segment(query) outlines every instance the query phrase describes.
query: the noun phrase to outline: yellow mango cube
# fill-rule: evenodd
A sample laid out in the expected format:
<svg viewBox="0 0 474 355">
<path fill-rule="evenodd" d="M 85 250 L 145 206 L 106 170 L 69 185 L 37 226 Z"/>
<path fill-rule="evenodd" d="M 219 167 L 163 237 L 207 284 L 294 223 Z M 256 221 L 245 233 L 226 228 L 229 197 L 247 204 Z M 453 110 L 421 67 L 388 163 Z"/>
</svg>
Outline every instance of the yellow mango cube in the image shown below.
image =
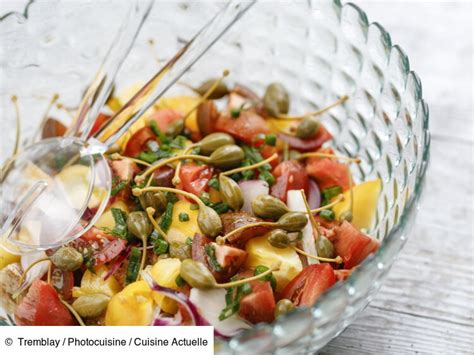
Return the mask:
<svg viewBox="0 0 474 355">
<path fill-rule="evenodd" d="M 112 297 L 108 305 L 105 318 L 105 325 L 110 326 L 145 326 L 150 324 L 153 319 L 154 304 L 153 303 L 152 291 L 145 281 L 137 281 L 126 286 L 123 290 Z"/>
<path fill-rule="evenodd" d="M 155 282 L 156 282 L 161 286 L 170 288 L 174 289 L 178 289 L 178 284 L 177 286 L 175 279 L 179 276 L 181 263 L 180 259 L 174 258 L 168 259 L 162 259 L 155 263 L 151 269 L 151 275 Z M 168 313 L 173 314 L 177 312 L 178 308 L 176 302 L 160 293 L 154 291 L 152 295 L 154 300 L 162 310 Z"/>
<path fill-rule="evenodd" d="M 118 282 L 113 275 L 108 278 L 104 281 L 104 277 L 108 271 L 108 268 L 105 266 L 101 266 L 97 268 L 95 274 L 87 270 L 84 274 L 82 278 L 80 287 L 74 287 L 72 291 L 74 297 L 76 298 L 81 296 L 86 295 L 101 293 L 111 297 L 120 292 L 122 288 Z"/>
<path fill-rule="evenodd" d="M 173 211 L 172 222 L 169 229 L 167 236 L 168 242 L 172 242 L 175 241 L 184 243 L 188 237 L 193 238 L 196 233 L 201 233 L 201 232 L 197 223 L 198 210 L 191 210 L 192 203 L 184 200 L 179 200 L 174 204 Z M 179 213 L 186 213 L 189 217 L 189 221 L 183 222 L 179 221 Z"/>
<path fill-rule="evenodd" d="M 381 182 L 380 178 L 375 180 L 364 182 L 353 187 L 353 195 L 354 199 L 353 204 L 353 212 L 352 210 L 353 217 L 351 222 L 356 228 L 361 229 L 363 228 L 368 229 L 372 227 L 376 211 L 378 198 L 381 190 Z M 337 219 L 339 219 L 342 213 L 349 211 L 350 205 L 350 191 L 346 191 L 344 194 L 344 200 L 333 207 L 333 210 Z"/>
<path fill-rule="evenodd" d="M 292 248 L 288 248 L 282 249 L 273 247 L 267 240 L 266 236 L 261 236 L 248 241 L 246 245 L 246 250 L 248 254 L 246 262 L 246 267 L 253 269 L 260 265 L 271 267 L 277 262 L 281 262 L 280 270 L 273 272 L 273 274 L 277 281 L 277 291 L 281 291 L 303 268 L 302 264 L 298 255 Z"/>
<path fill-rule="evenodd" d="M 0 270 L 7 266 L 8 265 L 17 262 L 19 262 L 21 257 L 19 255 L 15 255 L 10 253 L 5 250 L 0 246 Z"/>
<path fill-rule="evenodd" d="M 111 211 L 112 208 L 117 208 L 122 210 L 128 213 L 128 207 L 125 203 L 125 202 L 119 200 L 111 205 L 109 209 L 105 212 L 100 217 L 95 224 L 95 227 L 103 229 L 105 228 L 108 229 L 113 229 L 115 226 L 115 221 Z"/>
</svg>

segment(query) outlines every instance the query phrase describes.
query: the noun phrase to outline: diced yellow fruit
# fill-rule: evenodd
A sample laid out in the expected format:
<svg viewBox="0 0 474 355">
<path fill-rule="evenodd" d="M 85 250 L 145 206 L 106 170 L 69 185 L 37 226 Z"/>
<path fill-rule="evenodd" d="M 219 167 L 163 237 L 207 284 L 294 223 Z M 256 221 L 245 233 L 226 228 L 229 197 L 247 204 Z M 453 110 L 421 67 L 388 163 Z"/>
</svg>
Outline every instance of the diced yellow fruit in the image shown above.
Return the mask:
<svg viewBox="0 0 474 355">
<path fill-rule="evenodd" d="M 292 248 L 288 248 L 282 249 L 271 246 L 265 236 L 254 238 L 247 242 L 246 249 L 248 255 L 245 266 L 252 269 L 260 265 L 264 265 L 271 268 L 276 262 L 281 262 L 280 270 L 273 272 L 273 273 L 277 281 L 277 291 L 281 291 L 302 269 L 302 264 L 298 255 Z"/>
<path fill-rule="evenodd" d="M 76 164 L 77 165 L 72 165 L 65 168 L 55 177 L 56 182 L 61 186 L 61 190 L 65 192 L 72 206 L 73 207 L 78 209 L 82 208 L 88 194 L 92 171 L 90 167 Z M 88 205 L 89 208 L 97 207 L 106 195 L 106 192 L 104 188 L 95 187 L 90 198 Z"/>
<path fill-rule="evenodd" d="M 354 198 L 353 205 L 353 211 L 352 213 L 353 217 L 351 222 L 356 228 L 361 229 L 363 228 L 370 229 L 373 223 L 376 211 L 378 198 L 381 190 L 381 179 L 376 179 L 376 180 L 364 182 L 353 187 L 353 194 Z M 333 207 L 333 211 L 335 212 L 336 219 L 339 219 L 342 213 L 349 210 L 350 206 L 350 191 L 346 191 L 344 194 L 344 200 Z"/>
<path fill-rule="evenodd" d="M 8 265 L 20 261 L 20 257 L 19 255 L 15 255 L 10 253 L 5 250 L 0 246 L 0 270 L 7 266 Z"/>
<path fill-rule="evenodd" d="M 159 102 L 157 106 L 160 108 L 165 108 L 174 109 L 185 115 L 195 107 L 199 102 L 200 98 L 196 96 L 177 96 L 173 97 L 162 98 Z M 198 132 L 197 119 L 195 110 L 186 120 L 186 126 L 190 131 L 194 132 Z"/>
<path fill-rule="evenodd" d="M 174 204 L 173 209 L 172 224 L 171 222 L 170 228 L 167 234 L 168 242 L 177 241 L 181 242 L 185 242 L 188 237 L 193 237 L 197 233 L 201 233 L 201 232 L 197 223 L 198 210 L 191 210 L 192 203 L 184 200 L 179 200 Z M 189 217 L 189 221 L 183 222 L 179 221 L 179 213 L 187 213 Z"/>
<path fill-rule="evenodd" d="M 295 121 L 287 120 L 283 120 L 272 118 L 267 119 L 267 120 L 270 124 L 271 129 L 276 133 L 281 132 L 289 132 L 292 127 L 296 127 L 297 123 Z"/>
<path fill-rule="evenodd" d="M 110 326 L 145 326 L 150 324 L 153 318 L 153 302 L 152 291 L 145 281 L 137 281 L 126 286 L 123 290 L 112 297 L 108 305 L 105 318 L 105 325 Z"/>
<path fill-rule="evenodd" d="M 122 288 L 118 282 L 113 275 L 108 278 L 104 281 L 104 277 L 108 271 L 108 268 L 105 266 L 101 266 L 97 268 L 95 274 L 87 270 L 84 274 L 81 281 L 81 287 L 73 287 L 73 297 L 77 298 L 81 296 L 86 295 L 101 293 L 107 295 L 111 297 L 118 293 Z"/>
<path fill-rule="evenodd" d="M 155 282 L 156 282 L 161 286 L 170 288 L 174 289 L 178 289 L 178 286 L 175 281 L 179 275 L 180 271 L 181 261 L 176 258 L 170 258 L 168 259 L 162 259 L 155 263 L 151 269 L 151 275 Z M 163 311 L 172 314 L 176 313 L 178 309 L 175 301 L 157 292 L 153 292 L 153 297 L 154 301 L 158 304 Z"/>
<path fill-rule="evenodd" d="M 112 204 L 108 210 L 102 214 L 95 224 L 95 227 L 104 229 L 102 228 L 113 229 L 115 226 L 115 221 L 112 214 L 111 209 L 113 208 L 117 208 L 122 210 L 128 213 L 128 207 L 125 203 L 125 202 L 119 200 Z"/>
</svg>

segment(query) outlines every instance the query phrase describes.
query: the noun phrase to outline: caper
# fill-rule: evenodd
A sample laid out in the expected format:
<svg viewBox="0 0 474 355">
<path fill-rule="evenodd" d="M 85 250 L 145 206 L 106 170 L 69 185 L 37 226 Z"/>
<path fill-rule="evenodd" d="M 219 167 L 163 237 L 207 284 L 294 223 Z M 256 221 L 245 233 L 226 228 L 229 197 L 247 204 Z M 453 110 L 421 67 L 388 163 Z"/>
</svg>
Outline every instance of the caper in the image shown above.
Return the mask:
<svg viewBox="0 0 474 355">
<path fill-rule="evenodd" d="M 245 156 L 244 152 L 241 147 L 236 145 L 232 144 L 231 145 L 227 145 L 217 148 L 210 156 L 210 163 L 215 166 L 221 169 L 231 169 L 236 167 L 240 165 Z"/>
<path fill-rule="evenodd" d="M 274 247 L 283 249 L 289 246 L 290 240 L 287 232 L 281 229 L 274 229 L 267 234 L 267 239 L 270 244 Z"/>
<path fill-rule="evenodd" d="M 320 125 L 321 124 L 317 121 L 311 118 L 308 117 L 306 118 L 300 122 L 296 129 L 295 135 L 299 138 L 306 139 L 314 137 L 319 129 Z"/>
<path fill-rule="evenodd" d="M 169 124 L 167 128 L 165 133 L 170 136 L 173 137 L 175 137 L 179 135 L 183 132 L 185 124 L 183 119 L 178 119 Z"/>
<path fill-rule="evenodd" d="M 298 212 L 288 212 L 279 218 L 278 222 L 277 222 L 280 227 L 286 231 L 291 232 L 296 232 L 301 230 L 307 225 L 308 219 L 304 213 Z"/>
<path fill-rule="evenodd" d="M 223 146 L 235 144 L 235 141 L 233 137 L 226 133 L 216 132 L 217 133 L 212 133 L 203 138 L 199 143 L 200 153 L 204 155 L 208 155 L 212 153 L 217 149 Z"/>
<path fill-rule="evenodd" d="M 218 85 L 212 92 L 209 96 L 208 98 L 212 100 L 217 99 L 219 99 L 225 96 L 229 93 L 229 90 L 225 83 L 221 81 Z M 202 83 L 198 88 L 195 88 L 192 90 L 202 96 L 211 88 L 218 79 L 209 79 Z"/>
<path fill-rule="evenodd" d="M 191 252 L 191 248 L 188 244 L 176 241 L 174 241 L 170 243 L 169 252 L 169 256 L 172 258 L 176 258 L 181 260 L 182 261 L 186 259 L 188 259 L 192 257 Z"/>
<path fill-rule="evenodd" d="M 155 211 L 155 216 L 161 214 L 166 208 L 168 202 L 165 194 L 161 191 L 155 192 L 148 191 L 139 196 L 140 205 L 145 211 L 147 207 L 152 207 Z"/>
<path fill-rule="evenodd" d="M 273 196 L 269 195 L 258 195 L 251 203 L 253 213 L 260 218 L 276 220 L 289 211 L 288 207 L 279 199 Z"/>
<path fill-rule="evenodd" d="M 232 179 L 224 175 L 220 175 L 219 179 L 220 189 L 220 194 L 223 202 L 227 204 L 232 210 L 236 211 L 240 210 L 244 202 L 241 190 L 238 184 Z"/>
<path fill-rule="evenodd" d="M 275 313 L 275 318 L 277 318 L 283 315 L 288 313 L 295 308 L 294 304 L 288 299 L 280 299 L 275 306 L 274 315 Z"/>
<path fill-rule="evenodd" d="M 318 256 L 326 258 L 334 258 L 335 256 L 335 252 L 334 247 L 331 241 L 329 241 L 325 236 L 319 235 L 316 241 L 316 248 L 318 255 Z"/>
<path fill-rule="evenodd" d="M 127 223 L 128 230 L 131 234 L 138 238 L 142 239 L 146 239 L 153 231 L 153 227 L 146 213 L 142 211 L 135 211 L 128 214 Z"/>
<path fill-rule="evenodd" d="M 287 91 L 284 86 L 278 83 L 273 83 L 268 86 L 264 95 L 263 100 L 264 106 L 267 112 L 271 116 L 276 117 L 281 114 L 285 114 L 288 113 L 289 107 L 289 95 Z"/>
<path fill-rule="evenodd" d="M 73 271 L 77 270 L 81 267 L 84 260 L 82 254 L 72 247 L 62 247 L 54 253 L 50 258 L 51 262 L 58 268 L 64 271 Z"/>
<path fill-rule="evenodd" d="M 202 233 L 203 233 L 207 236 L 212 237 L 217 237 L 221 233 L 222 229 L 222 222 L 219 216 L 215 210 L 209 207 L 205 206 L 200 206 L 197 219 L 198 225 Z"/>
<path fill-rule="evenodd" d="M 190 286 L 203 289 L 208 288 L 213 288 L 217 283 L 213 275 L 205 265 L 200 262 L 195 261 L 191 259 L 186 259 L 181 263 L 180 270 L 180 275 Z"/>
<path fill-rule="evenodd" d="M 73 302 L 72 306 L 77 313 L 82 317 L 87 318 L 92 318 L 101 316 L 105 311 L 110 300 L 110 297 L 104 294 L 99 293 L 95 294 L 84 295 L 79 297 Z"/>
</svg>

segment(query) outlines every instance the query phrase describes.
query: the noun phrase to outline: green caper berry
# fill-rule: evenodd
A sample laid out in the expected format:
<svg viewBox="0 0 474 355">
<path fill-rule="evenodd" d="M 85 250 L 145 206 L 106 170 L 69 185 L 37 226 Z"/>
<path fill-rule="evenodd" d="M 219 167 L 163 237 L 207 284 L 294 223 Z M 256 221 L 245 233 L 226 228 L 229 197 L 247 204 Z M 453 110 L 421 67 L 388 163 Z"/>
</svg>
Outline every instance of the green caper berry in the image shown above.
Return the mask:
<svg viewBox="0 0 474 355">
<path fill-rule="evenodd" d="M 288 313 L 295 308 L 294 304 L 288 299 L 280 299 L 275 306 L 275 312 L 274 310 L 275 318 L 277 318 Z"/>
<path fill-rule="evenodd" d="M 153 232 L 153 227 L 146 213 L 142 211 L 136 211 L 129 213 L 127 220 L 127 227 L 129 232 L 136 237 L 141 239 L 145 239 Z"/>
<path fill-rule="evenodd" d="M 277 222 L 280 227 L 286 231 L 291 232 L 297 232 L 302 230 L 306 226 L 308 219 L 304 213 L 298 212 L 288 212 L 279 218 L 278 222 Z"/>
<path fill-rule="evenodd" d="M 76 271 L 81 267 L 84 260 L 83 255 L 75 249 L 71 247 L 62 247 L 56 251 L 50 258 L 51 262 L 59 269 L 65 271 Z"/>
<path fill-rule="evenodd" d="M 79 297 L 73 302 L 72 306 L 79 315 L 84 318 L 93 318 L 101 316 L 105 311 L 110 300 L 110 297 L 104 294 L 98 293 L 96 294 L 84 295 Z"/>
<path fill-rule="evenodd" d="M 205 206 L 200 206 L 197 219 L 198 225 L 202 233 L 210 237 L 215 238 L 221 233 L 222 229 L 222 222 L 219 216 L 215 210 L 209 207 Z"/>
<path fill-rule="evenodd" d="M 265 108 L 269 115 L 276 117 L 281 114 L 285 114 L 288 113 L 289 107 L 289 95 L 287 91 L 284 86 L 278 83 L 271 83 L 267 88 L 263 98 L 263 103 Z"/>
<path fill-rule="evenodd" d="M 334 258 L 335 256 L 335 250 L 333 245 L 331 241 L 328 240 L 325 236 L 321 235 L 319 235 L 316 241 L 316 248 L 318 255 L 318 256 L 326 258 Z"/>
<path fill-rule="evenodd" d="M 241 147 L 236 145 L 232 144 L 228 145 L 222 146 L 216 149 L 210 156 L 210 163 L 215 166 L 221 169 L 225 170 L 234 168 L 240 165 L 245 156 L 244 152 Z"/>
<path fill-rule="evenodd" d="M 149 207 L 152 207 L 155 211 L 154 216 L 158 215 L 165 211 L 168 202 L 165 193 L 161 192 L 162 191 L 154 192 L 148 191 L 139 196 L 139 201 L 141 206 L 144 211 Z"/>
<path fill-rule="evenodd" d="M 281 229 L 274 229 L 267 234 L 267 239 L 270 244 L 274 247 L 282 249 L 286 248 L 290 244 L 290 240 L 287 232 Z"/>
<path fill-rule="evenodd" d="M 242 193 L 240 188 L 236 182 L 232 179 L 224 175 L 220 175 L 219 180 L 220 190 L 220 194 L 223 202 L 227 204 L 230 208 L 236 211 L 240 210 L 244 203 Z"/>
<path fill-rule="evenodd" d="M 235 139 L 227 133 L 217 132 L 209 134 L 205 137 L 199 142 L 200 154 L 207 155 L 211 154 L 217 149 L 223 146 L 235 144 Z"/>
<path fill-rule="evenodd" d="M 342 212 L 339 218 L 342 221 L 346 221 L 351 222 L 353 218 L 352 212 L 349 210 Z"/>
<path fill-rule="evenodd" d="M 305 118 L 304 120 L 300 122 L 296 129 L 295 135 L 299 138 L 304 139 L 306 139 L 314 137 L 318 130 L 319 130 L 320 124 L 319 122 L 311 118 Z"/>
<path fill-rule="evenodd" d="M 229 90 L 226 84 L 221 81 L 208 97 L 209 100 L 219 99 L 229 94 Z M 204 82 L 197 88 L 193 89 L 195 92 L 202 96 L 211 88 L 218 79 L 209 79 Z"/>
<path fill-rule="evenodd" d="M 253 213 L 257 216 L 264 219 L 270 219 L 277 220 L 282 216 L 289 211 L 288 207 L 279 199 L 273 196 L 269 195 L 258 195 L 251 203 Z"/>
<path fill-rule="evenodd" d="M 188 284 L 192 287 L 201 288 L 199 289 L 213 288 L 217 283 L 214 277 L 207 267 L 203 264 L 199 262 L 195 261 L 191 259 L 186 259 L 181 263 L 180 270 L 180 275 L 184 280 Z"/>
</svg>

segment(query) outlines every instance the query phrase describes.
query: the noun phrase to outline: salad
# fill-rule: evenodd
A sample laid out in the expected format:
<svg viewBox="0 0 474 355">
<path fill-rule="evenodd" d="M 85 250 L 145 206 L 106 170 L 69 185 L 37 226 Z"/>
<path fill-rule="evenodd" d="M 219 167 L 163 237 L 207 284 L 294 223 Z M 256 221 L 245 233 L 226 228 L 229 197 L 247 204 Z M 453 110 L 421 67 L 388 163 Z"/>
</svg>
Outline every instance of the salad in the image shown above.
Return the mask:
<svg viewBox="0 0 474 355">
<path fill-rule="evenodd" d="M 341 155 L 331 147 L 332 135 L 319 120 L 319 115 L 347 101 L 346 95 L 320 111 L 290 114 L 290 94 L 281 83 L 270 83 L 261 97 L 240 83 L 230 88 L 224 82 L 227 70 L 221 78 L 208 80 L 196 88 L 186 84 L 190 95 L 163 98 L 137 122 L 106 156 L 113 175 L 113 186 L 107 208 L 92 228 L 78 238 L 58 248 L 21 256 L 13 255 L 0 248 L 0 306 L 13 315 L 16 325 L 213 325 L 218 336 L 229 337 L 260 322 L 269 323 L 296 308 L 312 306 L 324 292 L 337 282 L 343 282 L 366 257 L 378 249 L 380 242 L 366 233 L 372 227 L 381 186 L 379 179 L 356 184 L 351 175 L 351 165 L 359 164 L 361 159 Z M 107 109 L 97 117 L 91 135 L 98 131 L 125 100 L 119 96 L 110 96 Z M 43 137 L 61 136 L 67 128 L 54 118 L 48 118 L 43 127 Z M 79 165 L 70 165 L 62 174 L 76 177 L 84 172 Z"/>
</svg>

